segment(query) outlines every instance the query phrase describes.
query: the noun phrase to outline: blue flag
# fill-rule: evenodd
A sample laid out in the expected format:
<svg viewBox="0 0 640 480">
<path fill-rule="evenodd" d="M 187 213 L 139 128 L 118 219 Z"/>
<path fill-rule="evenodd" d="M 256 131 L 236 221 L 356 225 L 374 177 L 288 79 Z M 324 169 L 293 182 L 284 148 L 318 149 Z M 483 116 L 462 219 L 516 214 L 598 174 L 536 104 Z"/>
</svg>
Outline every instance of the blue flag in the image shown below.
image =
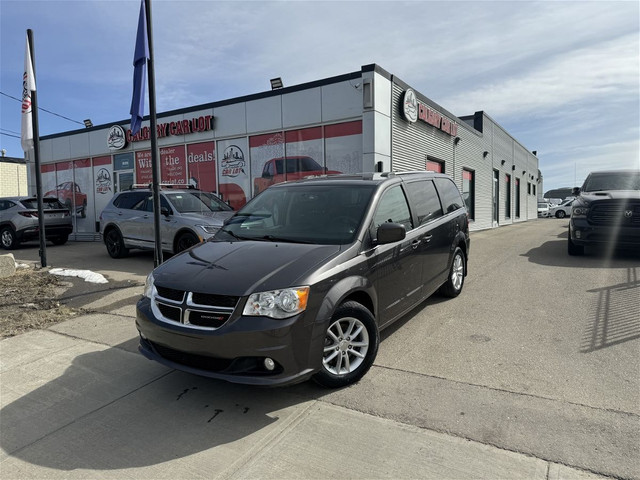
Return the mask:
<svg viewBox="0 0 640 480">
<path fill-rule="evenodd" d="M 147 30 L 147 22 L 145 8 L 145 0 L 141 0 L 141 4 L 133 63 L 134 67 L 133 90 L 132 102 L 130 111 L 131 117 L 131 132 L 133 136 L 139 132 L 144 114 L 145 87 L 147 60 L 149 59 L 149 52 Z"/>
</svg>

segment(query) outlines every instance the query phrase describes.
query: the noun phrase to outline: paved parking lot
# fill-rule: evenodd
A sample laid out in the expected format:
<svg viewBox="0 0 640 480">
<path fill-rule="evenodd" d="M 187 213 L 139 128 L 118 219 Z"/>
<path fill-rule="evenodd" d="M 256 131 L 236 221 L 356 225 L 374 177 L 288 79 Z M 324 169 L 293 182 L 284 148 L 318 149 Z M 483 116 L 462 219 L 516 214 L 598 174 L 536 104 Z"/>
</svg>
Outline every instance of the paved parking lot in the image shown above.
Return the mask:
<svg viewBox="0 0 640 480">
<path fill-rule="evenodd" d="M 168 370 L 137 355 L 133 308 L 143 280 L 154 264 L 151 253 L 138 253 L 127 259 L 111 260 L 101 243 L 75 243 L 47 249 L 50 266 L 91 269 L 112 279 L 112 289 L 74 298 L 92 313 L 39 332 L 33 332 L 1 342 L 2 380 L 0 445 L 3 451 L 0 467 L 3 478 L 65 477 L 120 478 L 204 478 L 590 478 L 600 475 L 640 479 L 640 295 L 640 253 L 604 253 L 572 258 L 566 254 L 567 220 L 545 219 L 472 234 L 470 269 L 462 295 L 453 300 L 434 297 L 385 332 L 374 367 L 358 385 L 332 392 L 309 383 L 281 389 L 259 389 L 227 384 Z M 17 261 L 38 261 L 37 245 L 14 251 Z"/>
</svg>

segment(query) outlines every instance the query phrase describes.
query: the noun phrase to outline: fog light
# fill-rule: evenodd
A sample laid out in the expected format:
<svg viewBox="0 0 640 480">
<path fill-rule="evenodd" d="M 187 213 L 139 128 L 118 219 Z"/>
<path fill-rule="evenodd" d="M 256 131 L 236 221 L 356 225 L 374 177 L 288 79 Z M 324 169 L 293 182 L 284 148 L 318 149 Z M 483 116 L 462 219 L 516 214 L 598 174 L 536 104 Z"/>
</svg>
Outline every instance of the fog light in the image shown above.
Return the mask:
<svg viewBox="0 0 640 480">
<path fill-rule="evenodd" d="M 581 232 L 580 230 L 576 230 L 575 234 L 576 238 L 580 239 L 581 237 Z"/>
<path fill-rule="evenodd" d="M 273 371 L 275 367 L 275 363 L 273 359 L 267 357 L 267 358 L 264 359 L 264 365 L 267 370 L 272 371 Z"/>
</svg>

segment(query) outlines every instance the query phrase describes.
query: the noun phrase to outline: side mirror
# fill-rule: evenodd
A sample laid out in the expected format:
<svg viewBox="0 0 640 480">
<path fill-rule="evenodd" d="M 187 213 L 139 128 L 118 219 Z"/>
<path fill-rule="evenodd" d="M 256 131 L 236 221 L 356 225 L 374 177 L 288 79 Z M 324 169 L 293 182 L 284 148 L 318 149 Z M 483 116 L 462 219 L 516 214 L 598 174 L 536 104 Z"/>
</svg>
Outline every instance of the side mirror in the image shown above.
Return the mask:
<svg viewBox="0 0 640 480">
<path fill-rule="evenodd" d="M 580 188 L 578 187 L 573 187 L 572 190 L 572 195 L 574 196 L 578 196 L 580 193 Z"/>
<path fill-rule="evenodd" d="M 268 173 L 270 172 L 265 172 L 267 171 L 263 172 L 262 177 L 263 178 L 267 179 L 271 179 L 272 177 L 273 176 Z"/>
<path fill-rule="evenodd" d="M 380 245 L 392 243 L 397 242 L 403 240 L 406 236 L 406 231 L 403 225 L 396 223 L 384 223 L 379 226 L 377 230 L 377 244 Z"/>
<path fill-rule="evenodd" d="M 170 214 L 170 210 L 166 207 L 161 207 L 161 214 L 168 217 Z"/>
</svg>

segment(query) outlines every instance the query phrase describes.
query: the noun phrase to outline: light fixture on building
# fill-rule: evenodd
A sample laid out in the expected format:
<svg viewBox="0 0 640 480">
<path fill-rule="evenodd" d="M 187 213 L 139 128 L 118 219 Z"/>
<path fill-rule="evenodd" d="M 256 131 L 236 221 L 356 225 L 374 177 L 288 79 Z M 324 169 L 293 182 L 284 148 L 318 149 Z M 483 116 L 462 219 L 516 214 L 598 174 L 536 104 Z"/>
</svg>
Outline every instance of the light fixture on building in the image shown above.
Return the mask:
<svg viewBox="0 0 640 480">
<path fill-rule="evenodd" d="M 461 138 L 457 136 L 454 139 L 454 145 L 456 145 L 460 142 Z"/>
<path fill-rule="evenodd" d="M 488 151 L 484 151 L 483 154 L 483 158 L 486 158 L 487 157 L 489 153 Z"/>
<path fill-rule="evenodd" d="M 91 119 L 86 119 L 83 121 L 86 128 L 90 128 L 93 127 L 93 123 L 92 123 Z"/>
<path fill-rule="evenodd" d="M 283 88 L 283 83 L 281 77 L 277 77 L 272 79 L 271 78 L 270 82 L 272 90 Z"/>
<path fill-rule="evenodd" d="M 526 171 L 522 171 L 522 174 L 525 175 L 526 173 Z"/>
<path fill-rule="evenodd" d="M 512 165 L 512 170 L 515 171 L 516 167 L 515 165 Z"/>
<path fill-rule="evenodd" d="M 507 161 L 503 159 L 502 161 L 501 159 L 501 165 L 504 165 L 506 162 Z"/>
</svg>

